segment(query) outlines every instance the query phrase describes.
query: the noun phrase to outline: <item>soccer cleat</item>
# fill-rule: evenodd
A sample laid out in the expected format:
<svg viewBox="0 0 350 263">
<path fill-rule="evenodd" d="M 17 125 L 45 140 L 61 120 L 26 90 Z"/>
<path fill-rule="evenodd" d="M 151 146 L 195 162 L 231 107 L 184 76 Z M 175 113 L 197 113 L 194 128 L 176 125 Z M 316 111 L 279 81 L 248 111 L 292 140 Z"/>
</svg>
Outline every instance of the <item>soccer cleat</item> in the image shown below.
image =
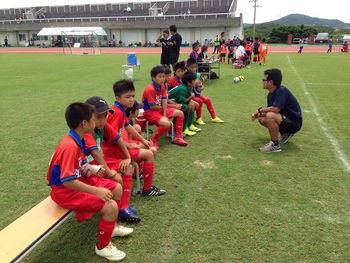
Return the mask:
<svg viewBox="0 0 350 263">
<path fill-rule="evenodd" d="M 188 144 L 183 138 L 179 137 L 175 137 L 172 142 L 174 144 L 176 144 L 180 146 L 187 146 Z"/>
<path fill-rule="evenodd" d="M 112 233 L 112 237 L 121 237 L 130 235 L 133 231 L 133 228 L 130 228 L 119 225 L 116 225 Z"/>
<path fill-rule="evenodd" d="M 187 135 L 192 136 L 196 134 L 196 132 L 192 131 L 191 132 L 188 128 L 184 130 L 183 133 Z"/>
<path fill-rule="evenodd" d="M 137 210 L 134 206 L 130 205 L 129 204 L 128 209 L 130 209 L 135 215 L 137 212 Z"/>
<path fill-rule="evenodd" d="M 156 140 L 152 137 L 151 136 L 149 140 L 151 145 L 152 146 L 158 150 L 159 148 L 159 147 Z"/>
<path fill-rule="evenodd" d="M 288 133 L 283 133 L 285 134 L 281 134 L 279 141 L 279 143 L 283 143 L 283 144 L 288 142 L 288 140 L 295 134 L 291 133 L 290 134 Z"/>
<path fill-rule="evenodd" d="M 271 140 L 270 142 L 266 144 L 262 147 L 259 148 L 259 151 L 268 153 L 273 152 L 281 152 L 282 150 L 279 144 L 278 145 L 274 145 L 274 144 Z"/>
<path fill-rule="evenodd" d="M 200 118 L 199 117 L 196 121 L 197 124 L 201 125 L 205 125 L 206 123 Z"/>
<path fill-rule="evenodd" d="M 224 123 L 224 121 L 217 117 L 216 117 L 212 119 L 211 118 L 211 122 L 218 123 Z"/>
<path fill-rule="evenodd" d="M 133 223 L 137 223 L 141 221 L 141 218 L 134 213 L 131 209 L 127 208 L 123 209 L 121 209 L 119 210 L 118 219 L 123 222 Z"/>
<path fill-rule="evenodd" d="M 152 185 L 151 188 L 150 188 L 146 190 L 143 189 L 142 191 L 142 195 L 149 196 L 156 196 L 163 195 L 167 192 L 166 191 L 161 189 L 157 187 Z"/>
<path fill-rule="evenodd" d="M 110 242 L 107 246 L 102 249 L 98 249 L 96 245 L 95 248 L 95 253 L 100 256 L 105 258 L 111 261 L 119 261 L 123 260 L 126 256 L 126 254 L 122 251 L 118 250 L 112 242 Z"/>
<path fill-rule="evenodd" d="M 191 124 L 189 128 L 190 131 L 197 132 L 201 131 L 201 129 L 196 127 L 192 124 Z"/>
</svg>

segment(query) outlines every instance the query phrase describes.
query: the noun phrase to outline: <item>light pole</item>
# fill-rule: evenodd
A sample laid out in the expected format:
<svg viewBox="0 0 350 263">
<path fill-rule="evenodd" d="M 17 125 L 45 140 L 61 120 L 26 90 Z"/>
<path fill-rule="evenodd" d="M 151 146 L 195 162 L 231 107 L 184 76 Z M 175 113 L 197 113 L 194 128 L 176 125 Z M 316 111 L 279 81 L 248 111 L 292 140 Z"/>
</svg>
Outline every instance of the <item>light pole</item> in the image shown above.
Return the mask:
<svg viewBox="0 0 350 263">
<path fill-rule="evenodd" d="M 254 10 L 254 14 L 253 29 L 253 41 L 255 37 L 255 33 L 256 17 L 256 8 L 258 7 L 262 7 L 259 5 L 257 5 L 257 1 L 260 1 L 258 0 L 250 0 L 250 2 L 253 2 L 254 6 L 253 4 Z"/>
</svg>

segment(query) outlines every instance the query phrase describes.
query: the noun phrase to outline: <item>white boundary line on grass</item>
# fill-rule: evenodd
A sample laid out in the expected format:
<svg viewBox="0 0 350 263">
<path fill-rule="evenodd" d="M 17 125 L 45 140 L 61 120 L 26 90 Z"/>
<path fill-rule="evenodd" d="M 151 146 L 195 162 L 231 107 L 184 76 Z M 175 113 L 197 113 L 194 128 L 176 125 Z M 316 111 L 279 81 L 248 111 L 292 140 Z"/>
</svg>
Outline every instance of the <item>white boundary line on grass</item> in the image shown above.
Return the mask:
<svg viewBox="0 0 350 263">
<path fill-rule="evenodd" d="M 293 66 L 290 60 L 290 56 L 287 56 L 289 65 L 296 75 L 299 80 L 301 84 L 301 86 L 310 104 L 320 126 L 325 135 L 332 145 L 339 159 L 345 167 L 346 171 L 350 172 L 350 162 L 348 161 L 346 156 L 335 137 L 332 136 L 332 135 L 327 128 L 318 110 L 316 105 L 313 100 L 308 89 L 307 88 L 305 83 L 302 79 L 298 72 Z"/>
</svg>

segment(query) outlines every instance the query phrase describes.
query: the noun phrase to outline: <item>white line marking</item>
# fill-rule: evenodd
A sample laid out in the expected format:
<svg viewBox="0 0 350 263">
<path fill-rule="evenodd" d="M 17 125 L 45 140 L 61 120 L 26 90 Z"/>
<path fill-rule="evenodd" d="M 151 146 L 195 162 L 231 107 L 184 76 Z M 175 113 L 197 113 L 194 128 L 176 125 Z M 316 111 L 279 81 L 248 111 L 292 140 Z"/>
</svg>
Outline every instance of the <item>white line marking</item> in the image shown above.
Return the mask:
<svg viewBox="0 0 350 263">
<path fill-rule="evenodd" d="M 301 84 L 301 86 L 312 108 L 314 113 L 316 116 L 318 123 L 325 135 L 332 145 L 339 159 L 345 167 L 346 171 L 350 172 L 350 163 L 347 159 L 346 155 L 345 154 L 342 150 L 338 142 L 335 137 L 333 137 L 331 133 L 328 130 L 325 123 L 320 115 L 316 105 L 313 100 L 311 96 L 309 95 L 310 93 L 301 77 L 297 71 L 293 66 L 290 60 L 290 56 L 287 56 L 289 64 L 299 80 Z"/>
</svg>

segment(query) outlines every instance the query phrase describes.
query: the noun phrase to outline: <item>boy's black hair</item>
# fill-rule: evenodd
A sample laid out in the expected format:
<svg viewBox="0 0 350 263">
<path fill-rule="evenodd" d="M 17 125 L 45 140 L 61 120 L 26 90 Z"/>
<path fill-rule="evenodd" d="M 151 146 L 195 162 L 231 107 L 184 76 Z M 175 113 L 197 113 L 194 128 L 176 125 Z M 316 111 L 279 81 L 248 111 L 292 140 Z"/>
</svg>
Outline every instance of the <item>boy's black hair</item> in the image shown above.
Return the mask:
<svg viewBox="0 0 350 263">
<path fill-rule="evenodd" d="M 201 50 L 202 52 L 206 52 L 208 49 L 208 47 L 205 43 L 203 46 L 202 44 Z"/>
<path fill-rule="evenodd" d="M 273 69 L 268 69 L 264 71 L 264 75 L 267 75 L 266 79 L 268 80 L 272 80 L 275 86 L 280 86 L 282 81 L 282 74 L 280 70 L 276 68 L 271 68 Z"/>
<path fill-rule="evenodd" d="M 114 95 L 119 97 L 123 94 L 130 91 L 135 91 L 135 87 L 134 86 L 133 81 L 132 81 L 128 79 L 122 79 L 114 83 L 113 87 Z"/>
<path fill-rule="evenodd" d="M 169 30 L 166 29 L 162 31 L 168 35 L 169 35 Z"/>
<path fill-rule="evenodd" d="M 94 106 L 87 103 L 80 102 L 76 102 L 71 104 L 66 108 L 65 115 L 65 117 L 67 124 L 70 129 L 76 129 L 83 120 L 90 121 L 93 116 L 94 111 L 95 113 L 95 108 Z"/>
<path fill-rule="evenodd" d="M 199 43 L 198 42 L 194 42 L 192 45 L 192 48 L 194 51 L 195 47 L 199 46 Z"/>
<path fill-rule="evenodd" d="M 163 67 L 164 66 L 156 66 L 152 68 L 150 72 L 151 77 L 156 77 L 158 74 L 165 73 L 165 71 Z"/>
<path fill-rule="evenodd" d="M 178 61 L 180 62 L 176 62 L 173 66 L 173 70 L 174 72 L 178 69 L 183 69 L 185 72 L 186 64 L 185 66 L 185 61 Z"/>
<path fill-rule="evenodd" d="M 266 42 L 266 38 L 262 38 L 262 42 Z"/>
<path fill-rule="evenodd" d="M 189 57 L 191 58 L 188 58 L 187 62 L 186 60 L 186 66 L 188 67 L 193 64 L 196 64 L 196 62 L 197 64 L 196 59 Z"/>
<path fill-rule="evenodd" d="M 162 66 L 164 70 L 165 75 L 166 74 L 171 74 L 172 73 L 170 68 L 168 66 L 164 65 Z"/>
<path fill-rule="evenodd" d="M 182 83 L 187 86 L 188 86 L 189 81 L 190 83 L 194 80 L 196 79 L 196 73 L 188 71 L 187 72 L 186 71 L 182 77 Z"/>
</svg>

